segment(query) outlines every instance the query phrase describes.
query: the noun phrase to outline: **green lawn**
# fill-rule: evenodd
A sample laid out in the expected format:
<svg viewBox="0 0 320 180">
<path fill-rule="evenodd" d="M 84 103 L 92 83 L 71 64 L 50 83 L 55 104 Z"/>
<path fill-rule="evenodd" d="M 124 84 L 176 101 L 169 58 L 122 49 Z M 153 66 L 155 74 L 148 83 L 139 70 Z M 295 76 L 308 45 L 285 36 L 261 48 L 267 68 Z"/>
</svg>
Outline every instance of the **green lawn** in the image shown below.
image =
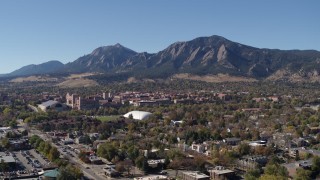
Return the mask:
<svg viewBox="0 0 320 180">
<path fill-rule="evenodd" d="M 110 121 L 115 120 L 120 117 L 118 116 L 120 115 L 114 115 L 110 116 L 96 116 L 97 119 L 103 122 L 106 121 Z"/>
</svg>

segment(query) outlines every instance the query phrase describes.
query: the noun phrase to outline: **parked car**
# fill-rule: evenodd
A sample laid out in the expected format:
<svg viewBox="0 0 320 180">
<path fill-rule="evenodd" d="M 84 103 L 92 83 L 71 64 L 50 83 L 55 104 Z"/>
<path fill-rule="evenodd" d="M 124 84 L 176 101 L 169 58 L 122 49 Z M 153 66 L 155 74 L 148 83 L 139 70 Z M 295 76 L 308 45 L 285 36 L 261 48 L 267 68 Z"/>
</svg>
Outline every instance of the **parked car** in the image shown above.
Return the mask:
<svg viewBox="0 0 320 180">
<path fill-rule="evenodd" d="M 160 173 L 158 174 L 165 175 L 169 172 L 165 171 L 160 171 Z"/>
</svg>

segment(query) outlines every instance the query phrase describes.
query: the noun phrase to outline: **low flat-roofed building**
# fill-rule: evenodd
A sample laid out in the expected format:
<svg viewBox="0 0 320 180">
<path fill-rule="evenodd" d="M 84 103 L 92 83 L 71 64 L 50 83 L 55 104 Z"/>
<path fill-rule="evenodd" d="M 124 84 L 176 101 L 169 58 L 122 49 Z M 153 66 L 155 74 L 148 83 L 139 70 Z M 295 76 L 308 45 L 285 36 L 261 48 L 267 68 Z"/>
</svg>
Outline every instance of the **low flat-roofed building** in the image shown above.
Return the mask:
<svg viewBox="0 0 320 180">
<path fill-rule="evenodd" d="M 59 169 L 54 169 L 49 171 L 48 171 L 43 174 L 44 179 L 52 180 L 56 180 L 57 178 L 60 174 L 61 173 L 57 170 Z"/>
<path fill-rule="evenodd" d="M 133 179 L 135 180 L 166 180 L 169 178 L 167 176 L 163 175 L 147 175 L 149 176 L 137 177 Z"/>
<path fill-rule="evenodd" d="M 10 166 L 15 166 L 16 162 L 16 161 L 13 156 L 1 156 L 0 154 L 0 162 L 3 160 L 4 163 Z"/>
<path fill-rule="evenodd" d="M 106 168 L 103 168 L 103 170 L 106 176 L 111 177 L 117 177 L 121 174 L 113 168 L 108 167 L 104 167 Z"/>
<path fill-rule="evenodd" d="M 89 159 L 91 164 L 102 164 L 103 163 L 101 159 L 99 157 L 95 156 L 90 156 Z"/>
<path fill-rule="evenodd" d="M 259 141 L 251 141 L 249 144 L 249 146 L 253 147 L 266 146 L 266 143 L 268 142 L 261 140 L 257 140 Z"/>
<path fill-rule="evenodd" d="M 227 180 L 231 179 L 235 177 L 235 172 L 231 170 L 227 169 L 225 169 L 225 168 L 221 166 L 217 166 L 216 168 L 215 166 L 215 169 L 209 171 L 211 179 L 216 180 Z"/>
<path fill-rule="evenodd" d="M 45 112 L 50 109 L 53 110 L 59 111 L 63 111 L 63 110 L 67 109 L 67 106 L 63 104 L 58 102 L 59 101 L 48 100 L 50 101 L 43 102 L 43 103 L 38 105 L 38 109 L 39 108 L 43 111 Z"/>
<path fill-rule="evenodd" d="M 62 140 L 62 142 L 64 145 L 73 144 L 74 142 L 74 140 L 72 139 L 69 138 Z"/>
<path fill-rule="evenodd" d="M 24 139 L 16 139 L 14 140 L 9 140 L 10 146 L 12 150 L 20 150 L 29 149 L 30 147 L 29 142 L 28 144 L 28 140 Z"/>
<path fill-rule="evenodd" d="M 149 160 L 147 161 L 149 166 L 153 168 L 155 168 L 159 165 L 157 164 L 164 164 L 165 163 L 165 159 L 160 159 L 158 160 Z"/>
<path fill-rule="evenodd" d="M 211 178 L 205 174 L 201 173 L 197 171 L 183 171 L 181 174 L 183 180 L 208 180 Z"/>
<path fill-rule="evenodd" d="M 237 145 L 242 141 L 240 140 L 242 139 L 238 138 L 232 137 L 234 138 L 227 138 L 222 141 L 228 145 L 233 145 L 231 146 Z"/>
</svg>

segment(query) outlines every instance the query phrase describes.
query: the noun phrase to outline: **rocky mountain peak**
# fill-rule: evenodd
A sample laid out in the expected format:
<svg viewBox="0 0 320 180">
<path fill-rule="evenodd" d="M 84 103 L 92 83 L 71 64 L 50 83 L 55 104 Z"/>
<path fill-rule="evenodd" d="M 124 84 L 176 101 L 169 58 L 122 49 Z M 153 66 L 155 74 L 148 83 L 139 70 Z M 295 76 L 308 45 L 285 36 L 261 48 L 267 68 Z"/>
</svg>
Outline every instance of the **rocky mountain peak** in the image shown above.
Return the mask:
<svg viewBox="0 0 320 180">
<path fill-rule="evenodd" d="M 138 53 L 118 43 L 114 45 L 100 47 L 94 50 L 90 54 L 83 56 L 72 62 L 65 65 L 64 72 L 106 72 L 111 73 L 128 72 L 132 75 L 159 77 L 166 77 L 180 73 L 186 73 L 200 75 L 205 75 L 228 74 L 233 76 L 237 76 L 260 79 L 265 79 L 269 77 L 293 77 L 312 78 L 319 77 L 320 67 L 320 52 L 312 50 L 286 50 L 284 51 L 276 49 L 261 49 L 233 42 L 223 37 L 214 35 L 209 37 L 201 37 L 188 41 L 177 42 L 172 44 L 163 50 L 155 54 L 143 53 Z"/>
</svg>

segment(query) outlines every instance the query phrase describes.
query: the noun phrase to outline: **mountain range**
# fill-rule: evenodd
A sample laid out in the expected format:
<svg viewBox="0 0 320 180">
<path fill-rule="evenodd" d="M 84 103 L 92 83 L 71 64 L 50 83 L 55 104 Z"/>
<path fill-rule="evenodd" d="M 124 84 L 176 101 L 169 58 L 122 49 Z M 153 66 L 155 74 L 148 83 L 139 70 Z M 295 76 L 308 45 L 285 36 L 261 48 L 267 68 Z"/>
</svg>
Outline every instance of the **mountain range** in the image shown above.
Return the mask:
<svg viewBox="0 0 320 180">
<path fill-rule="evenodd" d="M 275 49 L 257 48 L 231 41 L 223 37 L 214 35 L 209 37 L 201 37 L 188 41 L 174 43 L 158 53 L 151 54 L 146 52 L 138 53 L 119 44 L 108 46 L 100 47 L 94 50 L 89 54 L 83 56 L 70 63 L 64 64 L 58 61 L 51 61 L 38 65 L 31 65 L 23 67 L 5 76 L 21 76 L 41 74 L 60 73 L 80 73 L 93 72 L 115 74 L 126 74 L 137 77 L 160 78 L 166 78 L 178 74 L 188 74 L 201 76 L 206 75 L 212 75 L 225 74 L 247 78 L 276 80 L 283 79 L 295 80 L 294 79 L 302 80 L 320 81 L 320 52 L 313 50 L 281 50 Z"/>
</svg>

